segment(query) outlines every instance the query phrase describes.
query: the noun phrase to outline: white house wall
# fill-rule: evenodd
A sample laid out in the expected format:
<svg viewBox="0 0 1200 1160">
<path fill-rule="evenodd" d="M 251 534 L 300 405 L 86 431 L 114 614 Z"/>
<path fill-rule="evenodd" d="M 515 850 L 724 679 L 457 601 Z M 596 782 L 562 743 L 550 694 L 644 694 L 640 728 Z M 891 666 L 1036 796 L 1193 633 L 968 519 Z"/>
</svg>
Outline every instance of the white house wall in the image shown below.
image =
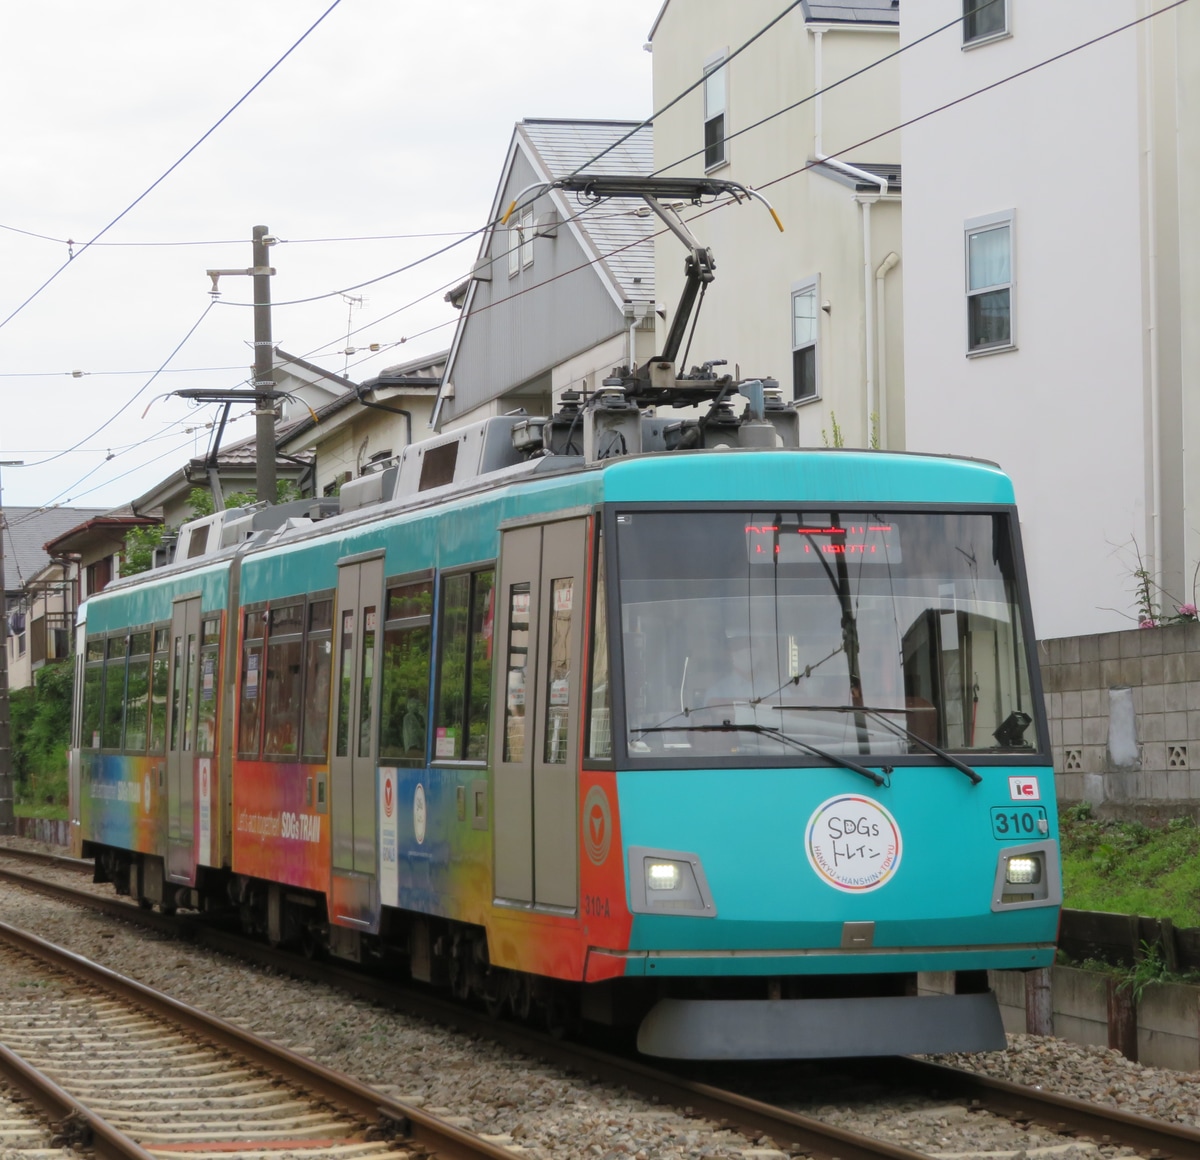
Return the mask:
<svg viewBox="0 0 1200 1160">
<path fill-rule="evenodd" d="M 759 188 L 778 211 L 786 230 L 780 235 L 764 208 L 755 203 L 684 215 L 700 242 L 714 250 L 716 279 L 706 293 L 687 366 L 723 357 L 744 376 L 774 376 L 792 398 L 791 290 L 796 283 L 819 276 L 819 296 L 829 307 L 819 312 L 818 371 L 820 398 L 801 406 L 801 442 L 817 446 L 830 439 L 835 419 L 847 445 L 870 446 L 865 363 L 865 293 L 862 217 L 851 188 L 811 171 L 798 173 L 814 155 L 817 104 L 812 100 L 728 142 L 729 163 L 711 173 Z M 654 102 L 657 109 L 696 80 L 713 54 L 736 49 L 780 11 L 774 0 L 730 4 L 721 0 L 693 0 L 668 6 L 653 36 Z M 815 41 L 798 8 L 728 65 L 728 132 L 733 133 L 813 94 Z M 897 124 L 898 85 L 895 65 L 873 69 L 827 96 L 821 104 L 822 137 L 826 154 Z M 704 172 L 702 155 L 703 137 L 703 95 L 699 88 L 655 121 L 655 163 L 669 174 L 696 176 Z M 889 386 L 887 446 L 902 448 L 905 435 L 900 291 L 903 263 L 889 274 L 884 290 L 889 328 L 882 365 Z M 825 85 L 860 68 L 899 46 L 896 33 L 838 29 L 822 33 L 821 46 Z M 685 250 L 672 236 L 655 239 L 655 273 L 659 301 L 672 317 L 682 288 Z M 900 206 L 895 199 L 872 208 L 872 245 L 868 261 L 872 273 L 890 252 L 901 251 Z M 895 164 L 900 158 L 896 133 L 848 154 L 846 161 Z M 668 324 L 659 323 L 660 344 Z"/>
<path fill-rule="evenodd" d="M 904 132 L 905 370 L 908 448 L 995 459 L 1014 478 L 1031 581 L 1038 636 L 1063 636 L 1129 627 L 1135 541 L 1144 553 L 1151 547 L 1148 352 L 1144 339 L 1142 238 L 1143 204 L 1139 172 L 1139 57 L 1136 32 L 1113 38 L 920 122 Z M 1045 4 L 1011 0 L 1013 36 L 965 51 L 954 28 L 902 56 L 902 115 L 908 120 L 1114 28 L 1137 15 L 1131 0 L 1094 0 Z M 966 358 L 964 226 L 968 219 L 1014 210 L 1015 350 Z M 962 14 L 958 0 L 930 0 L 905 8 L 901 37 L 906 44 Z"/>
</svg>

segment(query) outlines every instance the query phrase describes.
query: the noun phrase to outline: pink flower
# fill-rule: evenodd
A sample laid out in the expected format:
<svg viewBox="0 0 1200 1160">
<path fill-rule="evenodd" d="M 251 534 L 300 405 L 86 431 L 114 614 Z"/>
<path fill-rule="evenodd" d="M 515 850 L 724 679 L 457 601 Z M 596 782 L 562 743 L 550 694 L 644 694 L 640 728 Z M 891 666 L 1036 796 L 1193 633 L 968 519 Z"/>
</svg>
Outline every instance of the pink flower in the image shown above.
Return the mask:
<svg viewBox="0 0 1200 1160">
<path fill-rule="evenodd" d="M 1157 628 L 1159 623 L 1154 619 L 1150 617 L 1142 617 L 1138 623 L 1138 627 L 1142 629 Z"/>
<path fill-rule="evenodd" d="M 1178 615 L 1192 619 L 1197 619 L 1197 608 L 1195 604 L 1190 603 L 1186 603 L 1178 607 Z"/>
</svg>

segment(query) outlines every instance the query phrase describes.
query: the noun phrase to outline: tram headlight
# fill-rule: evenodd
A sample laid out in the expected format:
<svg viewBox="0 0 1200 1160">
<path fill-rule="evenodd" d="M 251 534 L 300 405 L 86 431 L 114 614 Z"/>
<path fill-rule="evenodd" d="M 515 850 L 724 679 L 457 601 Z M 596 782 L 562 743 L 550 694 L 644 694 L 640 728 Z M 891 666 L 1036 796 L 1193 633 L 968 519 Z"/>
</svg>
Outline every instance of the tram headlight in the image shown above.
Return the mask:
<svg viewBox="0 0 1200 1160">
<path fill-rule="evenodd" d="M 691 852 L 647 847 L 631 847 L 628 852 L 630 909 L 634 914 L 666 914 L 716 917 L 716 907 L 699 857 Z"/>
<path fill-rule="evenodd" d="M 1062 902 L 1061 875 L 1057 840 L 1048 840 L 1004 848 L 997 851 L 991 910 L 997 912 L 1035 907 L 1060 906 Z"/>
<path fill-rule="evenodd" d="M 1006 881 L 1011 884 L 1034 884 L 1040 882 L 1042 875 L 1041 859 L 1035 856 L 1010 857 L 1007 864 Z"/>
<path fill-rule="evenodd" d="M 681 887 L 683 876 L 679 864 L 675 862 L 663 861 L 646 861 L 646 881 L 647 889 L 651 891 L 677 890 Z"/>
</svg>

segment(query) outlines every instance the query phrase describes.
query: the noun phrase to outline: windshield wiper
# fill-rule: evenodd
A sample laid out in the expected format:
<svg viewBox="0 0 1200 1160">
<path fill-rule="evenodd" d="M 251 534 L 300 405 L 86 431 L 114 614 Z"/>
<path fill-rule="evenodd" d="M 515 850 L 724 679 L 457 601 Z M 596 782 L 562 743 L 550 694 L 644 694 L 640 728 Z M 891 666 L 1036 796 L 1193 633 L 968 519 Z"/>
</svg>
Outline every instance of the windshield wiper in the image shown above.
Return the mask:
<svg viewBox="0 0 1200 1160">
<path fill-rule="evenodd" d="M 888 784 L 884 777 L 864 766 L 840 755 L 835 755 L 776 729 L 756 723 L 737 723 L 726 721 L 718 725 L 660 726 L 631 730 L 639 736 L 649 733 L 670 732 L 732 732 L 743 731 L 755 733 L 796 747 L 829 762 L 853 771 L 872 781 L 878 788 Z"/>
<path fill-rule="evenodd" d="M 861 713 L 870 717 L 891 730 L 898 736 L 902 736 L 941 758 L 967 776 L 973 784 L 980 784 L 983 779 L 972 767 L 959 758 L 889 718 L 884 714 L 893 713 L 907 713 L 905 709 L 880 708 L 865 706 L 852 706 L 789 705 L 779 704 L 770 707 L 778 710 L 847 713 Z"/>
</svg>

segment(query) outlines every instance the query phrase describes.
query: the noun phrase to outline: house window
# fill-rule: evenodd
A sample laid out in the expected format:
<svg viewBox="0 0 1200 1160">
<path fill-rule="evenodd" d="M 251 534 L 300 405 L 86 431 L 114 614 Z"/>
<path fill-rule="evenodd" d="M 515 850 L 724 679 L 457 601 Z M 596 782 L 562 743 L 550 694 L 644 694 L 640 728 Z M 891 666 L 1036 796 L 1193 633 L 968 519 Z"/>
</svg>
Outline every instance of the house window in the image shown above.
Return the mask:
<svg viewBox="0 0 1200 1160">
<path fill-rule="evenodd" d="M 521 219 L 519 218 L 507 229 L 507 251 L 508 273 L 509 277 L 515 276 L 520 271 L 520 260 L 522 236 Z"/>
<path fill-rule="evenodd" d="M 726 53 L 722 52 L 704 63 L 704 169 L 709 170 L 725 164 L 728 160 L 726 138 L 727 86 Z"/>
<path fill-rule="evenodd" d="M 522 213 L 520 223 L 520 263 L 522 268 L 532 266 L 534 259 L 534 216 L 533 209 L 531 208 Z"/>
<path fill-rule="evenodd" d="M 967 353 L 971 354 L 1010 349 L 1015 346 L 1013 303 L 1013 212 L 1004 213 L 966 222 L 966 279 L 968 342 Z"/>
<path fill-rule="evenodd" d="M 1007 35 L 1009 31 L 1008 6 L 1009 0 L 963 0 L 963 45 L 968 46 Z"/>
<path fill-rule="evenodd" d="M 816 398 L 818 394 L 817 374 L 818 312 L 818 284 L 815 280 L 795 285 L 791 293 L 792 321 L 793 400 L 799 401 Z"/>
</svg>

